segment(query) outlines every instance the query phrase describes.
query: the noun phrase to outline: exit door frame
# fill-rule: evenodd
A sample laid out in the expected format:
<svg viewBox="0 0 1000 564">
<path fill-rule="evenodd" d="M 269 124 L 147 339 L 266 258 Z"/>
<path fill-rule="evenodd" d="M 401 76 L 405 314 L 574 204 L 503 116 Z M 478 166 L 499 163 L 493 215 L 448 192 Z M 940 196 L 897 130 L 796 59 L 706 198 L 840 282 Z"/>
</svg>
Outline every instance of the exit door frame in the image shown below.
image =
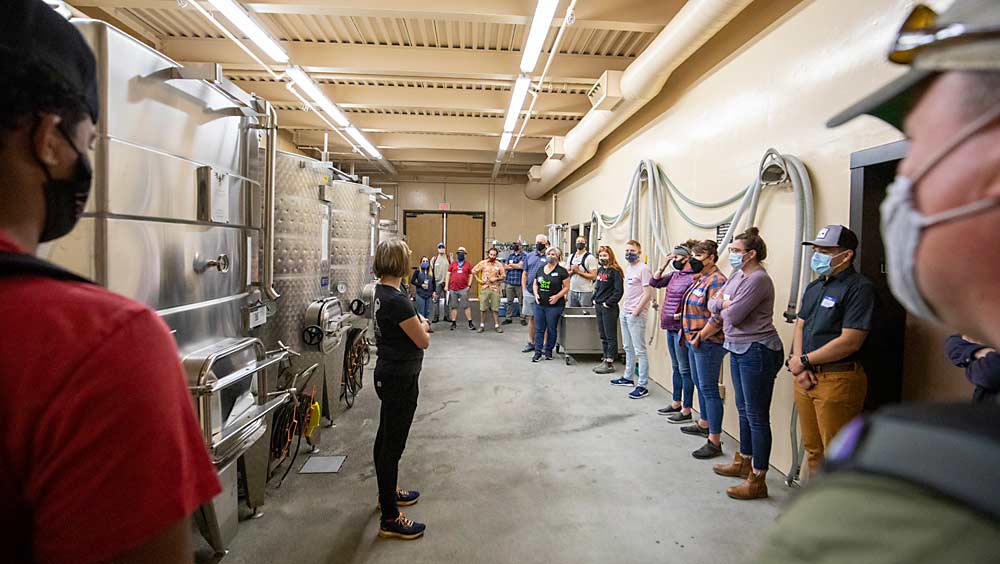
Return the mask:
<svg viewBox="0 0 1000 564">
<path fill-rule="evenodd" d="M 911 143 L 907 140 L 902 140 L 851 153 L 850 159 L 850 196 L 849 227 L 858 237 L 860 242 L 864 238 L 862 217 L 864 213 L 865 167 L 904 159 Z M 863 244 L 859 248 L 855 261 L 857 265 L 862 263 Z"/>
</svg>

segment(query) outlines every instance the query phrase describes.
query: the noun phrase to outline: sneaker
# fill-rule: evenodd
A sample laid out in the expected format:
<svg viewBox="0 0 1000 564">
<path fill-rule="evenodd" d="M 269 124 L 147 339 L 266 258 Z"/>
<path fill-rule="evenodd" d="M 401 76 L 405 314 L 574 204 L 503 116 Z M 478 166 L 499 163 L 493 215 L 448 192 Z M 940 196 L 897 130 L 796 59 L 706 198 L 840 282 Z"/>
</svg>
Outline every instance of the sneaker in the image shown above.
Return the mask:
<svg viewBox="0 0 1000 564">
<path fill-rule="evenodd" d="M 533 343 L 529 343 L 522 348 L 521 352 L 524 353 L 530 353 L 534 352 L 535 348 Z"/>
<path fill-rule="evenodd" d="M 484 333 L 485 331 L 485 330 L 484 326 L 480 326 L 477 332 L 480 333 Z M 472 328 L 471 326 L 470 329 Z"/>
<path fill-rule="evenodd" d="M 397 500 L 397 506 L 411 506 L 417 503 L 417 502 L 421 494 L 417 491 L 410 491 L 397 488 L 396 494 Z"/>
<path fill-rule="evenodd" d="M 690 412 L 686 414 L 680 413 L 676 413 L 668 417 L 668 422 L 674 424 L 689 423 L 693 421 L 693 417 Z"/>
<path fill-rule="evenodd" d="M 610 384 L 616 386 L 627 386 L 631 387 L 635 385 L 633 380 L 628 379 L 623 377 L 610 381 Z"/>
<path fill-rule="evenodd" d="M 476 328 L 471 320 L 468 323 L 468 328 L 471 330 L 475 330 Z"/>
<path fill-rule="evenodd" d="M 450 326 L 450 330 L 455 330 L 457 326 L 457 323 L 453 321 Z"/>
<path fill-rule="evenodd" d="M 495 332 L 498 333 L 502 334 L 504 332 L 502 328 L 499 326 L 495 326 Z"/>
<path fill-rule="evenodd" d="M 551 353 L 549 353 L 544 356 L 544 357 L 545 360 L 549 361 L 553 360 L 553 354 Z"/>
<path fill-rule="evenodd" d="M 424 533 L 426 527 L 423 523 L 418 523 L 406 518 L 401 512 L 396 519 L 381 522 L 378 536 L 382 538 L 395 538 L 405 540 L 413 540 L 421 537 Z"/>
<path fill-rule="evenodd" d="M 598 366 L 594 368 L 594 372 L 598 374 L 610 374 L 616 371 L 613 364 L 609 362 L 604 362 L 603 364 Z"/>
<path fill-rule="evenodd" d="M 697 459 L 709 459 L 724 455 L 721 445 L 722 444 L 716 445 L 710 441 L 706 441 L 706 443 L 696 450 L 692 452 L 692 456 Z"/>
<path fill-rule="evenodd" d="M 534 362 L 538 362 L 542 360 L 543 356 L 540 352 L 536 352 L 530 361 Z"/>
<path fill-rule="evenodd" d="M 512 319 L 506 319 L 501 323 L 504 325 L 510 325 L 513 323 Z"/>
<path fill-rule="evenodd" d="M 680 407 L 674 407 L 672 404 L 663 408 L 657 410 L 657 413 L 664 416 L 680 412 L 682 408 Z"/>
<path fill-rule="evenodd" d="M 683 427 L 679 430 L 683 433 L 691 435 L 699 436 L 708 438 L 709 433 L 709 429 L 701 427 L 697 424 L 687 426 Z"/>
<path fill-rule="evenodd" d="M 522 318 L 520 321 L 520 324 L 523 326 L 527 326 L 527 320 Z"/>
<path fill-rule="evenodd" d="M 592 371 L 596 373 L 600 373 L 597 371 L 599 370 L 606 366 L 606 361 L 602 360 L 601 364 L 595 365 L 592 369 Z"/>
<path fill-rule="evenodd" d="M 637 386 L 633 391 L 628 394 L 629 399 L 640 399 L 647 396 L 649 393 L 648 389 L 642 386 Z"/>
</svg>

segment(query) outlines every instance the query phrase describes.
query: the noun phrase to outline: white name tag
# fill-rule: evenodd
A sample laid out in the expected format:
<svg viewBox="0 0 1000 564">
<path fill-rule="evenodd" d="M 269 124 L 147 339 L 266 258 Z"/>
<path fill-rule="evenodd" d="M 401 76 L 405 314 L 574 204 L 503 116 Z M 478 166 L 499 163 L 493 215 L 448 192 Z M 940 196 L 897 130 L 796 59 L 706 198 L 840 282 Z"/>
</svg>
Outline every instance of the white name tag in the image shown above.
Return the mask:
<svg viewBox="0 0 1000 564">
<path fill-rule="evenodd" d="M 696 289 L 691 293 L 697 297 L 703 297 L 705 293 L 703 289 Z"/>
<path fill-rule="evenodd" d="M 731 295 L 729 294 L 724 294 L 723 297 L 725 301 L 730 301 L 731 299 Z"/>
<path fill-rule="evenodd" d="M 836 304 L 836 299 L 830 296 L 825 296 L 821 302 L 821 307 L 826 308 L 833 308 Z"/>
</svg>

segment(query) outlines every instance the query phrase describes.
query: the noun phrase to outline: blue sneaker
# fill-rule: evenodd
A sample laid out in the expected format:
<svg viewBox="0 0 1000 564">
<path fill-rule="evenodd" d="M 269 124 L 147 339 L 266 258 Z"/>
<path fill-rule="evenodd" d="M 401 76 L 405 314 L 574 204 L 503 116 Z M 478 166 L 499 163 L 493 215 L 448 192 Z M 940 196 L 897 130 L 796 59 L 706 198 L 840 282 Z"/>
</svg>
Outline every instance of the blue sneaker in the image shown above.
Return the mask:
<svg viewBox="0 0 1000 564">
<path fill-rule="evenodd" d="M 616 386 L 627 386 L 631 387 L 635 385 L 633 380 L 622 377 L 622 378 L 615 379 L 610 381 L 610 384 Z"/>
<path fill-rule="evenodd" d="M 406 518 L 401 512 L 396 519 L 381 522 L 378 536 L 384 538 L 395 538 L 405 540 L 413 540 L 422 537 L 426 527 L 423 523 L 418 523 Z"/>
<path fill-rule="evenodd" d="M 631 399 L 640 399 L 647 396 L 649 392 L 644 386 L 638 386 L 627 396 Z"/>
<path fill-rule="evenodd" d="M 397 506 L 411 506 L 417 503 L 420 493 L 417 491 L 410 491 L 397 488 L 396 494 L 397 502 Z"/>
</svg>

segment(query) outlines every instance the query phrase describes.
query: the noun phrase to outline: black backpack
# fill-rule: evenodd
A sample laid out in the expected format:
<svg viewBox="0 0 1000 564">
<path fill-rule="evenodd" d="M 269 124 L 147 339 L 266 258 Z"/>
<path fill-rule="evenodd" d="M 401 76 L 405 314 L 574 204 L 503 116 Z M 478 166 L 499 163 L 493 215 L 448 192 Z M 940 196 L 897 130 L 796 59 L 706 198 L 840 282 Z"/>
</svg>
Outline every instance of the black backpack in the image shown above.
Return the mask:
<svg viewBox="0 0 1000 564">
<path fill-rule="evenodd" d="M 0 277 L 21 276 L 40 276 L 62 281 L 69 281 L 93 284 L 92 281 L 71 272 L 49 262 L 31 255 L 10 252 L 0 251 Z"/>
</svg>

